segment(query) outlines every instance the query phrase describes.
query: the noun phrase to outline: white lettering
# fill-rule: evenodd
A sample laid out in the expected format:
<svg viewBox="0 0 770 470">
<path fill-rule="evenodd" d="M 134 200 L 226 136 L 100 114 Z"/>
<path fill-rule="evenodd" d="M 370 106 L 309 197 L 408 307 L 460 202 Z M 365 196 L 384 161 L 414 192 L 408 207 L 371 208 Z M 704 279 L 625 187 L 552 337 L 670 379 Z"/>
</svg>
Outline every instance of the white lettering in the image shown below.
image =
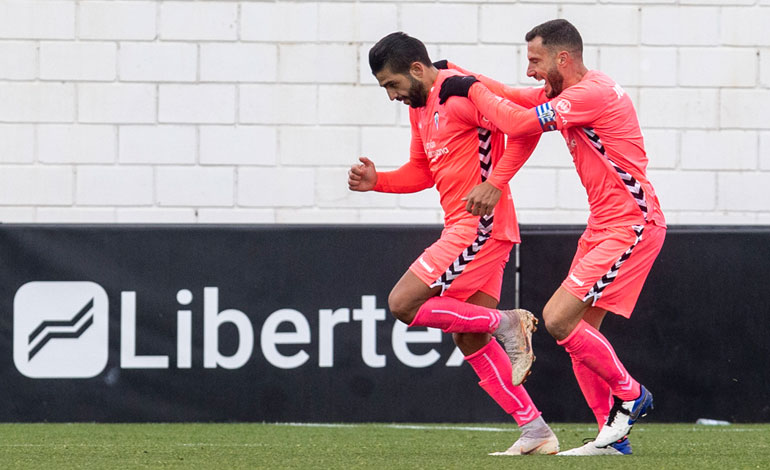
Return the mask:
<svg viewBox="0 0 770 470">
<path fill-rule="evenodd" d="M 333 311 L 330 309 L 323 309 L 319 310 L 319 367 L 333 367 L 334 361 L 334 327 L 340 323 L 348 323 L 350 320 L 350 312 L 348 308 L 342 308 Z"/>
<path fill-rule="evenodd" d="M 254 335 L 251 323 L 246 315 L 239 310 L 229 309 L 219 312 L 218 297 L 218 287 L 204 287 L 204 349 L 204 368 L 215 368 L 219 366 L 228 369 L 235 369 L 243 366 L 251 356 L 253 348 Z M 220 353 L 218 344 L 219 334 L 219 328 L 222 324 L 228 322 L 232 323 L 238 331 L 238 348 L 232 356 L 225 356 Z"/>
<path fill-rule="evenodd" d="M 353 319 L 357 321 L 361 321 L 361 328 L 362 339 L 361 348 L 362 357 L 366 365 L 373 368 L 381 368 L 386 366 L 386 356 L 377 354 L 376 349 L 376 333 L 377 321 L 383 321 L 386 317 L 385 309 L 376 309 L 376 296 L 362 296 L 362 309 L 353 309 Z"/>
<path fill-rule="evenodd" d="M 153 356 L 138 356 L 136 353 L 136 292 L 126 291 L 121 293 L 121 367 L 127 369 L 137 368 L 148 369 L 167 369 L 169 362 L 168 356 L 157 355 Z"/>
<path fill-rule="evenodd" d="M 263 326 L 261 334 L 261 342 L 263 355 L 272 365 L 284 369 L 290 369 L 300 367 L 310 358 L 306 351 L 301 349 L 294 354 L 289 356 L 281 354 L 276 347 L 277 344 L 309 344 L 311 340 L 310 327 L 304 314 L 292 309 L 282 309 L 272 313 L 266 320 Z M 291 332 L 277 332 L 278 326 L 283 322 L 291 323 L 295 329 Z"/>
<path fill-rule="evenodd" d="M 427 353 L 420 355 L 412 353 L 407 344 L 414 343 L 441 343 L 442 339 L 442 334 L 441 330 L 433 328 L 428 328 L 424 330 L 408 330 L 408 326 L 404 323 L 400 321 L 396 321 L 392 331 L 392 341 L 393 351 L 397 358 L 404 364 L 410 367 L 417 368 L 422 368 L 431 366 L 440 359 L 440 355 L 435 349 L 431 348 Z"/>
</svg>

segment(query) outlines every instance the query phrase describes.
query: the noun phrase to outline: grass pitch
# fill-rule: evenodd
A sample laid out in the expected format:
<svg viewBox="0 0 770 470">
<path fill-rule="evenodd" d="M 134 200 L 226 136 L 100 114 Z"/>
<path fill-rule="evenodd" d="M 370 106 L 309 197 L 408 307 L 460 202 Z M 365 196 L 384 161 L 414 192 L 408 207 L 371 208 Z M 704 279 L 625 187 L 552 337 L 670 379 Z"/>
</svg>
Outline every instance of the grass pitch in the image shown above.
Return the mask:
<svg viewBox="0 0 770 470">
<path fill-rule="evenodd" d="M 485 468 L 570 469 L 765 469 L 770 468 L 770 424 L 703 426 L 688 424 L 637 424 L 631 436 L 634 455 L 626 457 L 559 457 L 549 456 L 493 457 L 486 453 L 507 448 L 519 435 L 515 426 L 478 424 L 446 425 L 366 424 L 310 425 L 288 424 L 56 424 L 0 424 L 0 469 L 199 469 L 474 469 Z M 582 438 L 595 436 L 595 428 L 586 424 L 551 424 L 565 450 L 582 444 Z"/>
</svg>

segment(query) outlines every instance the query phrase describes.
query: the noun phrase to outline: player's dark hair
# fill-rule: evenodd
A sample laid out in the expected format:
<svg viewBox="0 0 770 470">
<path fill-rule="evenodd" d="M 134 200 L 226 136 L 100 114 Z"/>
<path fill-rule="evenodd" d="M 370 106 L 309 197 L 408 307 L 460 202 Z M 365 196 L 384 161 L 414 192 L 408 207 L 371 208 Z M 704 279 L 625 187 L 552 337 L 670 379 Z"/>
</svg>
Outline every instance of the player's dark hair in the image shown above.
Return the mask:
<svg viewBox="0 0 770 470">
<path fill-rule="evenodd" d="M 581 36 L 577 29 L 569 21 L 562 19 L 554 19 L 536 26 L 525 35 L 525 39 L 528 43 L 533 40 L 538 36 L 542 38 L 542 44 L 549 49 L 561 48 L 582 57 L 583 45 Z"/>
<path fill-rule="evenodd" d="M 380 39 L 369 51 L 369 63 L 373 74 L 377 74 L 387 66 L 391 72 L 398 74 L 407 74 L 412 63 L 419 62 L 428 66 L 433 65 L 424 44 L 420 41 L 402 32 L 394 32 Z"/>
</svg>

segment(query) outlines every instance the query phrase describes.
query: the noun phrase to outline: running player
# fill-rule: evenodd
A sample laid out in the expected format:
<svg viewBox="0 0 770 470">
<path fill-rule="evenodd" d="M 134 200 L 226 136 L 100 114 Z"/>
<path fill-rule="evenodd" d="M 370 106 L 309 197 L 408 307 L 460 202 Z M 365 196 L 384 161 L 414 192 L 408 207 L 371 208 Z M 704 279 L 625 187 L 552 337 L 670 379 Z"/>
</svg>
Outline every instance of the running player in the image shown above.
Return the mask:
<svg viewBox="0 0 770 470">
<path fill-rule="evenodd" d="M 665 236 L 665 220 L 653 188 L 646 175 L 647 160 L 637 116 L 630 99 L 620 86 L 601 72 L 587 69 L 582 62 L 582 40 L 576 28 L 564 19 L 546 22 L 532 29 L 525 37 L 528 45 L 528 76 L 545 81 L 544 88 L 513 89 L 482 76 L 480 82 L 473 76 L 451 77 L 444 81 L 440 95 L 442 103 L 452 96 L 469 97 L 483 115 L 512 138 L 559 129 L 565 139 L 583 185 L 587 191 L 590 210 L 588 225 L 580 240 L 569 273 L 545 306 L 543 316 L 548 332 L 569 352 L 579 385 L 601 428 L 595 440 L 561 455 L 619 455 L 632 453 L 627 437 L 636 420 L 652 409 L 653 395 L 627 372 L 609 342 L 598 330 L 607 311 L 629 318 Z M 467 210 L 475 214 L 486 214 L 494 207 L 498 189 L 485 182 L 472 189 L 467 198 Z M 519 154 L 514 160 L 498 164 L 519 169 L 529 155 Z"/>
<path fill-rule="evenodd" d="M 348 185 L 351 190 L 409 193 L 436 186 L 444 214 L 444 229 L 439 240 L 425 250 L 399 280 L 389 295 L 389 309 L 397 319 L 411 326 L 434 327 L 453 334 L 455 342 L 480 379 L 479 385 L 515 420 L 522 430 L 521 436 L 509 449 L 493 455 L 550 454 L 558 452 L 558 440 L 546 423 L 521 383 L 526 376 L 532 361 L 531 336 L 536 320 L 527 310 L 500 311 L 495 308 L 499 300 L 503 271 L 514 243 L 519 242 L 519 233 L 510 192 L 506 186 L 503 192 L 503 199 L 493 213 L 481 217 L 466 213 L 463 197 L 476 184 L 486 179 L 503 152 L 505 136 L 482 117 L 468 100 L 454 100 L 446 105 L 439 105 L 438 91 L 443 80 L 460 72 L 435 69 L 422 42 L 398 31 L 385 37 L 370 49 L 369 60 L 372 72 L 389 97 L 410 106 L 411 141 L 409 161 L 395 171 L 377 172 L 372 161 L 364 157 L 348 171 Z M 538 141 L 538 137 L 511 141 L 507 152 L 531 153 Z M 512 356 L 521 367 L 512 371 Z M 506 349 L 492 339 L 492 334 L 502 341 Z"/>
</svg>

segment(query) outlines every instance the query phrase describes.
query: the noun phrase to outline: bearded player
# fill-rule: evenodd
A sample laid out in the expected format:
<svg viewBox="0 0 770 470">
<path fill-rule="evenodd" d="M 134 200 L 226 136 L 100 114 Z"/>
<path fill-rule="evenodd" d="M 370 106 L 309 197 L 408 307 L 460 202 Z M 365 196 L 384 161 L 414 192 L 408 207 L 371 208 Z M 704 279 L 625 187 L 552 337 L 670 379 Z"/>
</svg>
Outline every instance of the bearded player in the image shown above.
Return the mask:
<svg viewBox="0 0 770 470">
<path fill-rule="evenodd" d="M 373 162 L 364 156 L 348 171 L 349 190 L 410 193 L 436 186 L 444 214 L 444 228 L 439 239 L 422 253 L 392 289 L 388 301 L 390 311 L 399 320 L 411 326 L 434 327 L 453 334 L 453 339 L 480 379 L 479 385 L 515 420 L 522 430 L 521 437 L 507 450 L 492 455 L 548 454 L 558 453 L 558 441 L 522 385 L 532 363 L 531 335 L 535 325 L 535 318 L 526 310 L 497 311 L 504 268 L 514 243 L 520 242 L 512 199 L 507 185 L 502 191 L 503 198 L 494 210 L 483 216 L 467 213 L 462 197 L 481 181 L 509 180 L 511 176 L 496 171 L 495 166 L 504 150 L 504 136 L 466 100 L 455 100 L 444 105 L 439 104 L 438 91 L 443 80 L 460 72 L 435 69 L 422 42 L 398 31 L 383 38 L 368 52 L 372 72 L 391 100 L 398 100 L 410 107 L 411 141 L 409 161 L 395 171 L 378 172 Z M 530 155 L 538 137 L 510 141 L 506 152 Z M 505 349 L 494 339 L 492 334 L 505 345 Z"/>
<path fill-rule="evenodd" d="M 598 330 L 607 311 L 629 318 L 645 280 L 665 238 L 665 220 L 653 187 L 646 175 L 647 158 L 636 113 L 629 97 L 612 79 L 598 71 L 587 69 L 582 60 L 582 40 L 576 28 L 565 19 L 547 21 L 526 34 L 528 53 L 528 76 L 545 81 L 544 88 L 514 89 L 482 76 L 480 83 L 474 76 L 450 77 L 442 84 L 441 100 L 451 104 L 450 96 L 468 97 L 481 113 L 512 138 L 559 129 L 565 139 L 588 197 L 590 216 L 567 276 L 545 306 L 543 316 L 548 331 L 570 355 L 575 375 L 587 402 L 596 417 L 600 430 L 595 440 L 559 455 L 624 455 L 632 453 L 628 435 L 634 423 L 653 406 L 653 395 L 629 374 L 607 339 Z M 467 197 L 467 209 L 473 214 L 485 214 L 495 207 L 500 190 L 485 182 L 474 188 Z M 498 165 L 520 168 L 529 155 L 514 156 Z"/>
</svg>

